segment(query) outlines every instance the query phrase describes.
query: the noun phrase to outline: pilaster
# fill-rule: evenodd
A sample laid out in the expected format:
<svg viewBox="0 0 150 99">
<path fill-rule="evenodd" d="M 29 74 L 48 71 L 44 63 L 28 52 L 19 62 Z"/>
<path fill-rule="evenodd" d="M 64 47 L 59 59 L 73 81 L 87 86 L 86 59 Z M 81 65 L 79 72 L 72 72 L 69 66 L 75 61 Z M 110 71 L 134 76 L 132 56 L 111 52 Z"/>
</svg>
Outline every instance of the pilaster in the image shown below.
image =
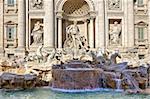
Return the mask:
<svg viewBox="0 0 150 99">
<path fill-rule="evenodd" d="M 26 0 L 18 0 L 18 35 L 17 33 L 18 37 L 18 48 L 16 49 L 16 53 L 19 57 L 20 56 L 24 55 L 25 51 L 25 47 L 26 43 L 25 44 L 26 40 Z"/>
<path fill-rule="evenodd" d="M 0 0 L 0 56 L 3 56 L 4 54 L 3 43 L 4 45 L 4 40 L 3 36 L 4 32 L 4 26 L 3 28 L 4 22 L 4 18 L 3 13 L 4 15 L 4 8 L 3 10 L 4 6 L 4 3 L 3 5 L 4 1 L 2 0 Z"/>
<path fill-rule="evenodd" d="M 105 28 L 104 24 L 105 26 L 105 22 L 104 15 L 105 17 L 104 13 L 105 14 L 104 8 L 105 10 L 104 5 L 104 0 L 100 0 L 96 2 L 97 4 L 96 3 L 97 11 L 96 26 L 95 41 L 96 39 L 96 48 L 103 47 L 105 46 L 105 29 L 103 28 Z"/>
<path fill-rule="evenodd" d="M 128 47 L 133 47 L 134 45 L 134 2 L 133 4 L 134 0 L 128 0 Z"/>
<path fill-rule="evenodd" d="M 52 4 L 54 4 L 53 0 L 46 0 L 44 1 L 45 7 L 45 11 L 44 26 L 44 46 L 47 47 L 53 48 L 54 46 L 54 42 L 55 40 L 54 37 L 55 39 L 54 34 L 55 34 L 54 31 L 54 5 Z"/>
<path fill-rule="evenodd" d="M 150 44 L 150 0 L 148 0 L 148 10 L 149 8 L 148 13 L 148 25 L 149 23 L 148 28 L 148 44 Z"/>
<path fill-rule="evenodd" d="M 26 7 L 25 9 L 26 2 L 25 1 L 27 0 L 18 0 L 18 48 L 25 48 L 25 44 L 26 32 L 26 13 L 25 11 Z"/>
</svg>

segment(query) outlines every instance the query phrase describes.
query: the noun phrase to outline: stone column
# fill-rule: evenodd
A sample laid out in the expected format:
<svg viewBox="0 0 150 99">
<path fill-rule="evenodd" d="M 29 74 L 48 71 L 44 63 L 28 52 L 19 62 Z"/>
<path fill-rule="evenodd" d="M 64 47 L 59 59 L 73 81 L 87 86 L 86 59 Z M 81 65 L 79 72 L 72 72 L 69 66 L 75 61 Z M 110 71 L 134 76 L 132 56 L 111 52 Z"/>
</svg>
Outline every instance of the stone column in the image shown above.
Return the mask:
<svg viewBox="0 0 150 99">
<path fill-rule="evenodd" d="M 96 43 L 95 41 L 96 45 L 96 48 L 103 47 L 105 46 L 105 28 L 104 23 L 105 25 L 104 12 L 105 14 L 104 8 L 105 10 L 104 5 L 104 0 L 98 0 L 96 6 L 97 4 L 97 8 L 98 14 L 96 18 L 96 30 L 95 37 Z"/>
<path fill-rule="evenodd" d="M 149 19 L 148 24 L 149 24 L 148 27 L 148 42 L 150 45 L 150 10 L 148 10 L 148 21 Z M 150 0 L 148 0 L 148 9 L 150 9 Z"/>
<path fill-rule="evenodd" d="M 3 10 L 4 12 L 3 6 L 3 2 L 4 4 L 3 0 L 0 0 L 0 55 L 3 55 L 3 46 L 4 42 L 3 39 L 4 39 L 3 36 L 4 30 L 3 23 L 4 25 L 3 18 Z"/>
<path fill-rule="evenodd" d="M 26 32 L 26 15 L 25 12 L 26 14 L 25 9 L 26 9 L 25 4 L 26 6 L 25 1 L 27 0 L 18 0 L 18 48 L 23 48 L 24 49 L 25 48 L 25 44 Z"/>
<path fill-rule="evenodd" d="M 86 19 L 84 22 L 85 31 L 85 35 L 84 35 L 87 40 L 88 36 L 88 23 Z"/>
<path fill-rule="evenodd" d="M 122 19 L 122 25 L 123 25 L 122 27 L 124 27 L 122 28 L 122 34 L 121 34 L 122 35 L 122 45 L 124 48 L 128 47 L 128 2 L 125 1 L 122 2 L 124 3 L 124 7 L 125 9 L 124 9 L 124 12 L 125 14 L 124 14 L 124 20 Z M 123 31 L 123 28 L 124 28 L 124 31 Z M 123 24 L 124 24 L 124 25 Z"/>
<path fill-rule="evenodd" d="M 30 1 L 26 0 L 26 50 L 29 50 L 30 42 L 29 42 L 31 38 L 30 35 L 31 37 L 30 33 L 29 28 L 30 30 L 29 25 L 29 15 L 28 10 L 29 6 L 29 2 Z"/>
<path fill-rule="evenodd" d="M 62 18 L 58 18 L 58 48 L 62 48 Z"/>
<path fill-rule="evenodd" d="M 44 4 L 45 6 L 45 11 L 44 26 L 44 46 L 47 47 L 53 48 L 54 46 L 54 39 L 55 41 L 54 37 L 55 39 L 54 34 L 54 11 L 53 4 L 54 4 L 53 0 L 45 0 Z"/>
<path fill-rule="evenodd" d="M 135 1 L 131 0 L 128 0 L 128 47 L 133 47 L 134 45 L 134 6 L 133 2 Z"/>
<path fill-rule="evenodd" d="M 89 46 L 92 48 L 94 48 L 94 18 L 91 18 L 90 21 L 90 25 L 89 38 Z"/>
</svg>

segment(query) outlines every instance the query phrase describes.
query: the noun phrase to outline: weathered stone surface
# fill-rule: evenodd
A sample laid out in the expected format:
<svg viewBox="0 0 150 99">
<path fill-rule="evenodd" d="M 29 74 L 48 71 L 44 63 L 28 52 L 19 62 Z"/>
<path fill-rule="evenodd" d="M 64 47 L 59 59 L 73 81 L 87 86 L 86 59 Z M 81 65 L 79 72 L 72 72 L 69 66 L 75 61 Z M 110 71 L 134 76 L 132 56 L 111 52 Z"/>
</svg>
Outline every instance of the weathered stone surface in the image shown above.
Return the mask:
<svg viewBox="0 0 150 99">
<path fill-rule="evenodd" d="M 121 85 L 122 83 L 122 88 L 126 90 L 129 89 L 133 89 L 138 91 L 142 89 L 146 89 L 147 87 L 148 82 L 148 78 L 144 77 L 141 76 L 141 74 L 140 76 L 138 72 L 134 72 L 130 70 L 130 72 L 127 72 L 129 76 L 125 76 L 127 77 L 123 76 L 122 81 Z"/>
<path fill-rule="evenodd" d="M 147 78 L 142 77 L 141 78 L 139 74 L 138 77 L 134 72 L 131 76 L 130 74 L 131 77 L 128 78 L 128 75 L 127 78 L 121 77 L 124 76 L 120 74 L 120 73 L 104 71 L 101 69 L 83 68 L 85 69 L 79 68 L 70 68 L 68 69 L 53 69 L 52 71 L 52 75 L 53 79 L 52 86 L 53 88 L 68 89 L 72 89 L 70 90 L 77 89 L 88 89 L 101 88 L 105 88 L 118 89 L 118 83 L 120 83 L 120 88 L 125 89 L 125 90 L 130 89 L 134 90 L 139 91 L 142 89 L 145 89 L 147 86 Z M 119 82 L 115 81 L 118 79 L 121 81 Z"/>
<path fill-rule="evenodd" d="M 32 75 L 20 75 L 9 73 L 3 73 L 0 77 L 0 87 L 3 88 L 9 89 L 24 88 L 29 88 L 36 87 L 36 82 L 38 78 L 36 77 L 38 76 Z"/>
<path fill-rule="evenodd" d="M 59 69 L 55 69 L 52 71 L 53 81 L 52 85 L 54 88 L 69 89 L 92 89 L 101 87 L 99 85 L 99 80 L 100 80 L 99 78 L 103 71 L 101 69 L 97 69 L 85 70 L 84 69 L 78 70 L 73 70 Z"/>
<path fill-rule="evenodd" d="M 116 87 L 116 81 L 115 83 L 116 74 L 112 72 L 104 72 L 103 76 L 104 74 L 105 86 L 103 87 L 115 89 Z M 101 83 L 102 83 L 102 82 L 101 81 Z"/>
<path fill-rule="evenodd" d="M 63 64 L 62 68 L 63 67 L 68 68 L 90 68 L 92 66 L 86 63 L 82 63 L 84 62 L 77 60 L 73 60 L 71 61 L 67 64 Z"/>
<path fill-rule="evenodd" d="M 144 78 L 140 77 L 135 79 L 138 81 L 140 89 L 141 88 L 142 89 L 146 89 L 147 87 L 147 82 L 148 82 L 147 78 Z"/>
</svg>

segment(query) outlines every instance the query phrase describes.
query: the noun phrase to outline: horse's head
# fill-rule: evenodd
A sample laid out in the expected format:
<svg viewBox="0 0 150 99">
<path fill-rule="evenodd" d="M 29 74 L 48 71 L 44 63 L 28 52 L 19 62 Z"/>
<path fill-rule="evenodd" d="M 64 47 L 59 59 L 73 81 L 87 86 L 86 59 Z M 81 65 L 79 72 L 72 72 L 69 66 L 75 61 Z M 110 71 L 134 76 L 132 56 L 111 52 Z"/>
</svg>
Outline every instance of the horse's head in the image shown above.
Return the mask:
<svg viewBox="0 0 150 99">
<path fill-rule="evenodd" d="M 105 50 L 103 48 L 99 48 L 97 52 L 97 57 L 102 56 L 105 54 Z"/>
<path fill-rule="evenodd" d="M 62 50 L 57 50 L 55 56 L 58 60 L 59 59 L 61 58 L 63 54 Z"/>
</svg>

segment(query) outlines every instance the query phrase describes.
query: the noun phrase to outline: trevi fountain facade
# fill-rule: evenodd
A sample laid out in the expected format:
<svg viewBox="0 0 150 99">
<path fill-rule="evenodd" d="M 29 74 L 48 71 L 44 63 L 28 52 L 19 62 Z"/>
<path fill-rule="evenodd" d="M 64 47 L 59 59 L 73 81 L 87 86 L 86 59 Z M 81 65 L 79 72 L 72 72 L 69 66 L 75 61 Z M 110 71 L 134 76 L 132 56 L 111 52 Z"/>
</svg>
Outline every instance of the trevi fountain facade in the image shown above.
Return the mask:
<svg viewBox="0 0 150 99">
<path fill-rule="evenodd" d="M 129 52 L 131 56 L 134 52 L 139 60 L 140 59 L 146 58 L 149 53 L 150 35 L 149 30 L 150 32 L 149 21 L 150 17 L 149 12 L 149 0 L 89 0 L 1 0 L 0 3 L 1 8 L 0 9 L 0 52 L 1 56 L 9 57 L 20 56 L 24 56 L 26 51 L 33 52 L 37 49 L 39 45 L 43 43 L 45 48 L 51 49 L 52 48 L 62 49 L 64 44 L 67 37 L 67 33 L 66 28 L 74 23 L 72 22 L 77 20 L 77 26 L 79 27 L 80 35 L 85 37 L 87 43 L 90 47 L 90 49 L 96 50 L 99 48 L 106 48 L 111 51 L 114 50 L 119 49 L 121 53 L 125 54 Z M 129 55 L 125 55 L 124 57 L 129 57 Z"/>
<path fill-rule="evenodd" d="M 128 93 L 150 93 L 148 88 L 150 84 L 149 80 L 150 64 L 150 25 L 150 1 L 148 0 L 0 0 L 0 70 L 1 74 L 0 79 L 0 89 L 31 89 L 37 87 L 49 86 L 53 91 L 73 92 L 96 91 L 102 88 L 107 88 L 119 91 L 124 91 Z M 149 91 L 145 91 L 146 88 Z"/>
</svg>

